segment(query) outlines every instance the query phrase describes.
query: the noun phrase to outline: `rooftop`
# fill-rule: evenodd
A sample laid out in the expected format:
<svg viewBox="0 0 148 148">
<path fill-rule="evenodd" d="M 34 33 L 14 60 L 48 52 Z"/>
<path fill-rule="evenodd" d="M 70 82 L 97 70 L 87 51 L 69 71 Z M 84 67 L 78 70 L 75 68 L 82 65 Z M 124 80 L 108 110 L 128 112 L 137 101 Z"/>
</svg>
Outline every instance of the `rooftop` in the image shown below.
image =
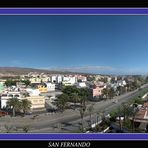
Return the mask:
<svg viewBox="0 0 148 148">
<path fill-rule="evenodd" d="M 148 102 L 145 102 L 143 106 L 142 106 L 138 112 L 135 117 L 135 121 L 140 122 L 147 122 L 148 124 Z"/>
</svg>

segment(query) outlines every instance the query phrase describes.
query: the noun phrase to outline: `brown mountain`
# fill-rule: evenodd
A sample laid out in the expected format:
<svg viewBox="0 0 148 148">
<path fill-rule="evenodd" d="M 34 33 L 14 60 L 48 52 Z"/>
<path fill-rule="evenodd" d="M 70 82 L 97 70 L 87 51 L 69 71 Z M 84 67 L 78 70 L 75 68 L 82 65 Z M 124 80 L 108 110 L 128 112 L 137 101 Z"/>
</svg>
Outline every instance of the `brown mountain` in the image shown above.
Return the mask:
<svg viewBox="0 0 148 148">
<path fill-rule="evenodd" d="M 8 75 L 15 75 L 28 74 L 30 72 L 44 73 L 49 74 L 76 74 L 77 72 L 61 71 L 55 71 L 40 69 L 29 68 L 15 67 L 0 67 L 0 74 L 3 75 L 3 74 Z M 79 73 L 78 71 L 79 74 L 87 74 L 85 73 Z"/>
</svg>

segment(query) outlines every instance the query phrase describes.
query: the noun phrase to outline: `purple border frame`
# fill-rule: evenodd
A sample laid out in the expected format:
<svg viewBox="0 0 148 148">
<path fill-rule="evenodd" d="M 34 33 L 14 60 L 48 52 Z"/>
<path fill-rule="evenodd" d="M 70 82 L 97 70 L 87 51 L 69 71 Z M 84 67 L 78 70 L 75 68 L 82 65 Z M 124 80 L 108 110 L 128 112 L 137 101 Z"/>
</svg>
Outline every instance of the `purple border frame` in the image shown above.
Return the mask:
<svg viewBox="0 0 148 148">
<path fill-rule="evenodd" d="M 0 8 L 0 15 L 147 15 L 148 13 L 148 8 Z"/>
<path fill-rule="evenodd" d="M 148 8 L 0 8 L 0 15 L 148 15 Z M 108 133 L 102 134 L 65 134 L 61 133 L 57 134 L 32 134 L 28 133 L 30 134 L 0 134 L 0 140 L 148 140 L 148 134 L 124 134 L 126 133 L 120 134 L 106 134 Z"/>
<path fill-rule="evenodd" d="M 120 134 L 106 134 L 108 133 L 102 134 L 97 133 L 93 134 L 84 134 L 86 133 L 78 134 L 65 134 L 61 133 L 53 134 L 45 134 L 41 133 L 43 134 L 0 134 L 0 139 L 3 140 L 93 140 L 91 141 L 96 140 L 114 140 L 137 140 L 141 141 L 146 140 L 147 142 L 148 138 L 148 134 L 124 134 L 126 133 Z"/>
</svg>

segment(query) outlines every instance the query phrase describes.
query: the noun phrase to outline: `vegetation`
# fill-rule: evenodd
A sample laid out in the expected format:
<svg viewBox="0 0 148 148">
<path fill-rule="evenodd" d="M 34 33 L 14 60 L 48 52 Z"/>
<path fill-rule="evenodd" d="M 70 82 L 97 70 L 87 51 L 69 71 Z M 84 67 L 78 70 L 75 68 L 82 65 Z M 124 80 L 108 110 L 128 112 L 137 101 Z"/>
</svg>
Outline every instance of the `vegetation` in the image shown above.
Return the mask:
<svg viewBox="0 0 148 148">
<path fill-rule="evenodd" d="M 21 108 L 23 111 L 23 112 L 25 116 L 26 112 L 30 110 L 32 104 L 30 103 L 32 102 L 26 99 L 22 99 L 24 100 L 21 100 Z"/>
<path fill-rule="evenodd" d="M 102 95 L 105 96 L 106 99 L 113 99 L 114 95 L 115 97 L 115 92 L 113 88 L 106 88 L 102 90 Z"/>
<path fill-rule="evenodd" d="M 91 129 L 92 121 L 92 114 L 94 110 L 94 104 L 92 104 L 87 108 L 88 114 L 89 112 L 90 119 L 89 124 L 90 122 L 90 127 Z"/>
<path fill-rule="evenodd" d="M 78 104 L 80 102 L 80 98 L 78 94 L 79 93 L 73 93 L 70 95 L 70 99 L 72 100 L 69 100 L 75 103 L 75 106 L 77 102 Z"/>
<path fill-rule="evenodd" d="M 84 132 L 84 116 L 86 109 L 85 107 L 81 107 L 79 110 L 81 119 L 81 131 Z"/>
<path fill-rule="evenodd" d="M 16 86 L 16 84 L 18 81 L 10 79 L 9 79 L 7 80 L 6 80 L 5 84 L 7 87 L 14 86 L 12 85 Z"/>
<path fill-rule="evenodd" d="M 66 98 L 66 101 L 77 103 L 81 103 L 82 104 L 91 97 L 91 93 L 90 93 L 89 89 L 85 88 L 78 88 L 74 86 L 68 86 L 64 87 L 62 91 L 64 96 L 66 96 L 67 100 Z"/>
<path fill-rule="evenodd" d="M 118 116 L 119 122 L 120 131 L 122 131 L 122 127 L 124 126 L 125 127 L 130 131 L 134 132 L 134 128 L 135 126 L 134 124 L 135 116 L 138 110 L 137 107 L 133 106 L 129 106 L 131 105 L 127 103 L 128 104 L 123 104 L 119 107 L 110 113 L 111 118 L 110 119 L 111 122 L 116 122 L 116 119 Z M 123 117 L 123 121 L 121 121 L 121 117 Z"/>
<path fill-rule="evenodd" d="M 61 94 L 58 98 L 58 99 L 56 103 L 57 107 L 63 112 L 67 105 L 68 99 L 68 95 L 64 94 Z"/>
<path fill-rule="evenodd" d="M 90 91 L 86 88 L 78 88 L 74 86 L 67 86 L 62 89 L 63 94 L 59 96 L 57 101 L 56 104 L 58 108 L 62 111 L 65 111 L 63 110 L 67 107 L 67 103 L 70 102 L 74 102 L 76 105 L 76 103 L 80 103 L 80 108 L 79 110 L 81 118 L 82 124 L 82 132 L 83 130 L 83 120 L 86 109 L 86 101 L 88 101 L 88 99 L 89 99 L 91 95 Z"/>
<path fill-rule="evenodd" d="M 28 86 L 32 83 L 28 80 L 21 80 L 17 79 L 19 80 L 14 79 L 10 78 L 12 79 L 7 79 L 5 83 L 5 84 L 7 87 L 16 86 L 17 82 L 21 82 L 25 84 L 27 86 Z"/>
<path fill-rule="evenodd" d="M 21 80 L 21 82 L 25 84 L 27 86 L 28 86 L 32 83 L 31 82 L 30 80 Z"/>
<path fill-rule="evenodd" d="M 20 112 L 20 110 L 23 110 L 24 116 L 25 114 L 29 109 L 30 111 L 31 106 L 31 102 L 30 101 L 26 99 L 22 100 L 20 100 L 17 98 L 11 98 L 11 99 L 7 101 L 7 107 L 12 108 L 13 116 L 13 117 L 16 116 L 16 111 Z"/>
<path fill-rule="evenodd" d="M 115 92 L 113 88 L 110 88 L 108 91 L 108 95 L 110 99 L 113 99 L 115 95 Z"/>
<path fill-rule="evenodd" d="M 94 77 L 90 76 L 92 77 L 88 76 L 87 79 L 87 81 L 91 81 L 89 82 L 95 81 L 95 77 L 93 76 Z"/>
<path fill-rule="evenodd" d="M 119 94 L 120 95 L 126 92 L 126 88 L 122 86 L 118 86 L 117 89 L 117 90 Z"/>
<path fill-rule="evenodd" d="M 20 106 L 21 108 L 20 102 L 18 98 L 12 98 L 7 101 L 7 106 L 11 108 L 12 108 L 13 114 L 13 118 L 15 116 L 16 110 L 20 109 Z"/>
<path fill-rule="evenodd" d="M 108 82 L 107 78 L 105 76 L 104 78 L 100 78 L 100 81 L 106 83 Z"/>
</svg>

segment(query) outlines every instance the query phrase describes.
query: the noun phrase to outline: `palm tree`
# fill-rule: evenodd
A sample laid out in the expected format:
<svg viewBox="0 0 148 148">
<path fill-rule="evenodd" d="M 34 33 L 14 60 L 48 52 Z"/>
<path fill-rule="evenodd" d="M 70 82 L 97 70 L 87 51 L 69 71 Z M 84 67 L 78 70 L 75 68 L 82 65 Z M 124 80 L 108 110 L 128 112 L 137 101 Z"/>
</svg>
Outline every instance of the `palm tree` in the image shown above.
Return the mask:
<svg viewBox="0 0 148 148">
<path fill-rule="evenodd" d="M 20 102 L 18 98 L 11 98 L 11 99 L 7 101 L 7 103 L 8 107 L 12 108 L 13 114 L 13 118 L 15 116 L 16 110 L 19 110 L 20 108 Z"/>
<path fill-rule="evenodd" d="M 135 119 L 138 109 L 137 108 L 133 106 L 134 107 L 131 107 L 129 111 L 129 115 L 131 116 L 131 121 L 132 119 L 131 124 L 132 128 L 132 132 L 134 132 L 134 123 Z"/>
<path fill-rule="evenodd" d="M 86 109 L 86 101 L 88 100 L 90 93 L 89 95 L 89 90 L 84 88 L 80 88 L 78 93 L 79 99 L 81 106 L 79 110 L 80 112 L 82 127 L 82 133 L 84 130 L 84 120 L 83 120 Z"/>
<path fill-rule="evenodd" d="M 79 110 L 80 111 L 81 121 L 81 129 L 83 133 L 84 130 L 84 118 L 85 110 L 82 106 Z"/>
<path fill-rule="evenodd" d="M 32 104 L 31 101 L 27 100 L 28 99 L 23 99 L 21 102 L 21 106 L 22 108 L 21 109 L 23 110 L 24 116 L 26 112 L 30 110 Z"/>
<path fill-rule="evenodd" d="M 91 104 L 87 109 L 89 113 L 90 119 L 90 127 L 91 129 L 92 121 L 92 113 L 94 109 L 94 104 Z"/>
<path fill-rule="evenodd" d="M 125 123 L 126 119 L 128 119 L 130 110 L 130 108 L 129 104 L 127 104 L 123 103 L 121 107 L 123 112 L 124 120 Z"/>
<path fill-rule="evenodd" d="M 122 122 L 121 118 L 123 115 L 123 111 L 121 106 L 119 106 L 116 111 L 115 113 L 115 117 L 118 117 L 119 119 L 119 126 L 121 132 L 122 130 Z"/>
<path fill-rule="evenodd" d="M 80 88 L 79 91 L 78 95 L 79 95 L 80 102 L 83 109 L 85 108 L 86 110 L 86 102 L 88 99 L 90 95 L 90 94 L 89 90 L 84 88 Z"/>
</svg>

